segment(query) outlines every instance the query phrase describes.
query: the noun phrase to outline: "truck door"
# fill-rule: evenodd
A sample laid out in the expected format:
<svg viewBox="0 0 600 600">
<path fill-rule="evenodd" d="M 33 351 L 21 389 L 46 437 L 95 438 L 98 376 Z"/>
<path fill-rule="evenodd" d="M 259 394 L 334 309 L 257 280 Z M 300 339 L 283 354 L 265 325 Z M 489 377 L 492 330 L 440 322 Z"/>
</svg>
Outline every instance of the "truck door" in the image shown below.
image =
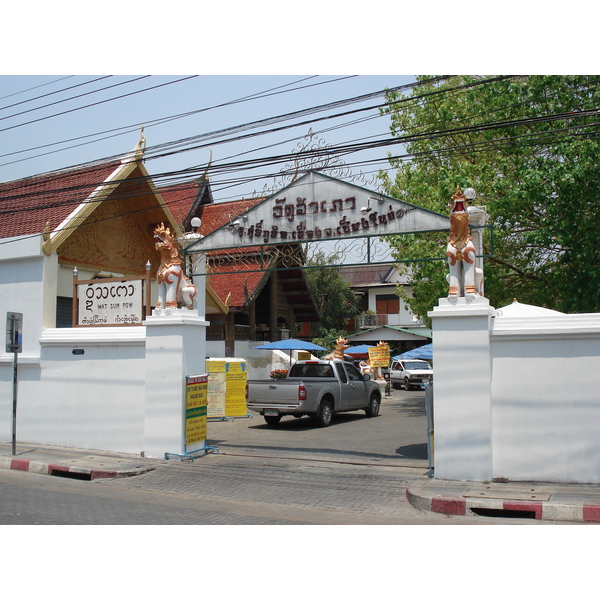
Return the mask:
<svg viewBox="0 0 600 600">
<path fill-rule="evenodd" d="M 366 396 L 366 386 L 362 375 L 359 370 L 352 365 L 348 364 L 345 364 L 348 380 L 348 386 L 350 391 L 349 400 L 349 408 L 363 407 L 367 404 L 368 400 Z"/>
<path fill-rule="evenodd" d="M 351 406 L 350 402 L 351 398 L 351 390 L 344 366 L 341 362 L 337 362 L 333 361 L 340 381 L 340 409 L 343 410 L 347 409 Z"/>
</svg>

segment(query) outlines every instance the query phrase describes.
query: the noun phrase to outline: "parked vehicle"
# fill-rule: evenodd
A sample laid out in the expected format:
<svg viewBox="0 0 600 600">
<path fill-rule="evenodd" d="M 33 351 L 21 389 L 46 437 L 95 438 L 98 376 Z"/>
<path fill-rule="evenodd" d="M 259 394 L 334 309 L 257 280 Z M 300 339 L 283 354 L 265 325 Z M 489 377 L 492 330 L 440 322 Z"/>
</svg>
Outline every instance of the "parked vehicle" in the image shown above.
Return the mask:
<svg viewBox="0 0 600 600">
<path fill-rule="evenodd" d="M 334 413 L 358 410 L 364 410 L 367 417 L 376 417 L 379 413 L 381 398 L 381 390 L 379 384 L 371 380 L 370 375 L 362 375 L 351 363 L 343 361 L 316 360 L 296 361 L 285 380 L 248 380 L 246 388 L 247 406 L 249 410 L 260 413 L 268 424 L 276 426 L 284 415 L 299 417 L 309 414 L 319 427 L 330 426 Z"/>
<path fill-rule="evenodd" d="M 403 387 L 407 390 L 420 387 L 422 383 L 427 380 L 432 381 L 433 375 L 433 371 L 431 366 L 426 360 L 412 359 L 405 360 L 394 360 L 389 369 L 391 385 L 395 388 Z"/>
</svg>

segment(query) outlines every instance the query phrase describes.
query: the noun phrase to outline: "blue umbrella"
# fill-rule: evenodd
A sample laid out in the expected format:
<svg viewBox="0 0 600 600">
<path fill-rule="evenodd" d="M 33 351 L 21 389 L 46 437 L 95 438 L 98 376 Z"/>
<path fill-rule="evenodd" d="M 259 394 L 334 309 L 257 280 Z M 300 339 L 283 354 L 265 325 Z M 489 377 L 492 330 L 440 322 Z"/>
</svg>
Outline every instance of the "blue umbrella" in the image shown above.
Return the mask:
<svg viewBox="0 0 600 600">
<path fill-rule="evenodd" d="M 327 351 L 327 348 L 308 342 L 301 340 L 291 338 L 288 339 L 272 342 L 255 347 L 255 349 L 274 350 L 314 350 Z"/>
<path fill-rule="evenodd" d="M 272 342 L 255 347 L 255 349 L 270 350 L 288 350 L 290 358 L 290 365 L 292 360 L 292 350 L 301 350 L 312 351 L 314 350 L 327 351 L 327 348 L 308 342 L 301 340 L 291 338 L 288 339 Z"/>
<path fill-rule="evenodd" d="M 398 360 L 415 359 L 417 358 L 425 360 L 433 360 L 433 352 L 432 343 L 430 343 L 419 347 L 401 354 L 393 357 L 393 360 Z"/>
<path fill-rule="evenodd" d="M 350 355 L 368 354 L 368 352 L 369 348 L 373 348 L 375 346 L 370 345 L 362 344 L 364 345 L 354 346 L 356 347 L 351 347 L 345 350 L 344 353 Z"/>
</svg>

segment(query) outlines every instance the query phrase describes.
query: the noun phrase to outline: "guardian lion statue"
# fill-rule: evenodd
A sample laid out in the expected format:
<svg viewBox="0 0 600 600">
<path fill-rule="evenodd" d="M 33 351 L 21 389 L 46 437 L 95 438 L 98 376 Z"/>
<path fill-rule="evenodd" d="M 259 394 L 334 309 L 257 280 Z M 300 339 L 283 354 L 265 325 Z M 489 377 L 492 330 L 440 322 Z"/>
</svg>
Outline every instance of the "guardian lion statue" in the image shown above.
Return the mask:
<svg viewBox="0 0 600 600">
<path fill-rule="evenodd" d="M 448 241 L 446 255 L 449 266 L 449 274 L 447 278 L 449 283 L 448 298 L 455 298 L 459 297 L 474 298 L 481 295 L 481 287 L 483 276 L 483 272 L 475 267 L 476 249 L 473 243 L 469 222 L 469 209 L 465 206 L 468 200 L 459 187 L 451 199 L 450 208 L 450 235 Z"/>
<path fill-rule="evenodd" d="M 183 307 L 193 310 L 196 306 L 197 287 L 185 276 L 180 255 L 180 247 L 175 236 L 171 233 L 170 229 L 162 223 L 154 229 L 155 247 L 161 257 L 161 262 L 157 273 L 158 293 L 157 310 L 165 310 L 168 314 L 172 309 Z"/>
</svg>

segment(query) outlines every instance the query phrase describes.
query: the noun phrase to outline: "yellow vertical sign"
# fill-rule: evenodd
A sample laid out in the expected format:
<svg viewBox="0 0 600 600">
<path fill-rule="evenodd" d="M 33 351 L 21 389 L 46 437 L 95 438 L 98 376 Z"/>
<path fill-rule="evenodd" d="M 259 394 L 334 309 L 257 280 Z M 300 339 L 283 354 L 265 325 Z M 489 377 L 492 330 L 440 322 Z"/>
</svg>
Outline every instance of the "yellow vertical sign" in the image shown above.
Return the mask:
<svg viewBox="0 0 600 600">
<path fill-rule="evenodd" d="M 200 376 L 190 376 L 186 377 L 186 408 L 185 431 L 185 439 L 186 449 L 193 445 L 204 443 L 206 439 L 207 427 L 207 396 L 208 378 L 205 374 Z"/>
<path fill-rule="evenodd" d="M 246 397 L 247 363 L 242 360 L 208 360 L 206 363 L 208 375 L 208 418 L 239 417 L 247 415 Z"/>
</svg>

